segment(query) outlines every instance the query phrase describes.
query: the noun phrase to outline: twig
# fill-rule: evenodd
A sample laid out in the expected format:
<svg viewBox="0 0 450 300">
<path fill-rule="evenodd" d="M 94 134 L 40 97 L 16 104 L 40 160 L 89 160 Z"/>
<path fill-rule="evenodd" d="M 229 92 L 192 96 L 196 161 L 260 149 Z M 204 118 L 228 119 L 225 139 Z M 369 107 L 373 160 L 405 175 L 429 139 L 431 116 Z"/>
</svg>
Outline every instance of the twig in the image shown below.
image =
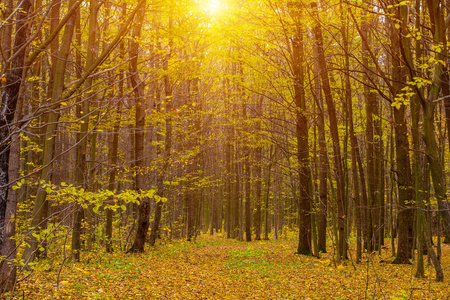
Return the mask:
<svg viewBox="0 0 450 300">
<path fill-rule="evenodd" d="M 65 237 L 63 251 L 63 260 L 59 269 L 57 277 L 56 285 L 56 289 L 59 290 L 59 286 L 60 276 L 62 269 L 63 266 L 67 258 L 66 255 L 66 246 L 67 238 L 70 232 L 72 231 L 73 227 L 73 225 L 70 230 L 68 232 Z"/>
</svg>

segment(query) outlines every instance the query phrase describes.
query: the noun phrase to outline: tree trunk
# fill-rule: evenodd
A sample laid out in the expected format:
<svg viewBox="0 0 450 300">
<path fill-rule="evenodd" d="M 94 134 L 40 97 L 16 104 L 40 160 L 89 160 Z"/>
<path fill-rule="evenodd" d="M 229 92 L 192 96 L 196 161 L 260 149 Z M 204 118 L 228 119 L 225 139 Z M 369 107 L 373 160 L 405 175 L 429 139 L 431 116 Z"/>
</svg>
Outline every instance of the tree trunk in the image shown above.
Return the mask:
<svg viewBox="0 0 450 300">
<path fill-rule="evenodd" d="M 7 80 L 1 96 L 0 127 L 0 187 L 0 228 L 0 257 L 2 257 L 0 264 L 0 294 L 13 290 L 16 280 L 16 273 L 17 267 L 13 261 L 16 259 L 17 251 L 15 239 L 15 221 L 11 220 L 16 214 L 17 208 L 17 191 L 11 190 L 8 184 L 19 178 L 20 154 L 20 140 L 18 134 L 14 134 L 15 128 L 14 121 L 18 121 L 22 105 L 20 99 L 24 89 L 22 82 L 26 73 L 24 67 L 26 50 L 21 48 L 27 41 L 28 28 L 27 23 L 28 14 L 31 9 L 32 5 L 31 1 L 26 0 L 22 2 L 16 18 L 16 31 L 13 51 L 16 56 L 12 61 L 10 73 L 7 76 Z M 2 46 L 6 45 L 2 42 Z"/>
<path fill-rule="evenodd" d="M 345 185 L 343 173 L 343 166 L 341 153 L 338 127 L 338 123 L 335 105 L 332 94 L 328 73 L 327 63 L 325 57 L 321 24 L 316 23 L 313 29 L 314 37 L 314 41 L 318 54 L 318 61 L 322 86 L 327 106 L 330 124 L 330 128 L 333 145 L 334 164 L 337 186 L 337 216 L 339 240 L 338 245 L 340 252 L 340 257 L 338 257 L 338 261 L 346 256 L 344 252 L 344 244 L 346 241 L 344 231 L 345 223 L 345 201 L 344 197 L 345 189 Z M 311 5 L 317 21 L 317 3 L 312 3 Z"/>
<path fill-rule="evenodd" d="M 401 90 L 406 83 L 407 79 L 404 63 L 401 59 L 400 50 L 402 47 L 402 37 L 405 33 L 404 32 L 406 24 L 403 22 L 398 29 L 394 27 L 394 21 L 390 24 L 392 49 L 393 47 L 394 51 L 392 55 L 392 71 L 393 85 L 392 96 L 394 100 L 393 106 L 395 139 L 396 169 L 398 192 L 398 232 L 397 255 L 393 263 L 409 263 L 413 242 L 413 212 L 412 208 L 413 192 L 412 187 L 413 187 L 410 162 L 408 131 L 405 114 L 406 112 L 406 105 L 395 103 L 397 97 L 401 97 Z M 403 15 L 401 7 L 396 9 L 397 17 L 401 19 Z"/>
<path fill-rule="evenodd" d="M 350 140 L 351 154 L 351 163 L 353 187 L 353 192 L 355 212 L 356 240 L 356 263 L 360 263 L 362 256 L 362 233 L 361 198 L 362 189 L 360 186 L 360 181 L 358 175 L 358 169 L 357 165 L 358 157 L 360 161 L 359 147 L 355 132 L 353 118 L 353 108 L 350 77 L 349 45 L 347 20 L 342 17 L 343 26 L 341 30 L 343 38 L 343 42 L 345 59 L 345 68 L 346 72 L 345 77 L 345 83 L 346 113 L 348 123 Z M 326 166 L 322 167 L 326 170 Z M 325 184 L 325 190 L 326 188 L 326 182 Z"/>
<path fill-rule="evenodd" d="M 243 166 L 244 188 L 245 210 L 245 231 L 246 241 L 251 242 L 251 226 L 252 228 L 251 219 L 252 214 L 251 207 L 251 179 L 250 156 L 250 150 L 249 143 L 248 139 L 244 138 L 243 155 Z M 243 93 L 242 98 L 242 112 L 243 120 L 245 123 L 248 119 L 247 105 L 246 101 L 247 99 Z M 244 130 L 250 133 L 250 129 L 248 125 L 244 125 Z M 240 66 L 241 72 L 241 78 L 242 76 L 242 66 Z"/>
<path fill-rule="evenodd" d="M 255 186 L 255 212 L 253 218 L 254 222 L 255 234 L 255 240 L 261 240 L 261 232 L 262 226 L 261 222 L 262 212 L 261 208 L 262 200 L 262 177 L 263 175 L 262 170 L 262 166 L 263 146 L 258 145 L 255 150 L 256 161 L 254 166 Z M 256 113 L 258 118 L 263 118 L 263 103 L 264 97 L 261 95 L 257 105 Z M 262 123 L 259 119 L 256 126 L 256 132 L 259 140 L 261 132 Z"/>
<path fill-rule="evenodd" d="M 89 130 L 90 102 L 95 102 L 93 87 L 93 78 L 89 77 L 86 81 L 86 88 L 87 92 L 81 102 L 77 104 L 76 112 L 77 118 L 81 121 L 80 128 L 76 138 L 77 143 L 76 154 L 76 184 L 87 190 L 90 178 L 89 178 L 87 170 L 87 137 Z M 97 30 L 98 26 L 97 22 L 98 4 L 98 0 L 90 0 L 89 25 L 89 34 L 87 47 L 86 68 L 87 70 L 91 66 L 94 61 L 97 49 Z M 84 212 L 82 208 L 79 208 L 75 214 L 74 234 L 72 236 L 72 240 L 74 259 L 79 262 L 79 255 L 81 243 L 80 240 L 81 236 L 78 234 L 83 218 Z M 91 237 L 87 236 L 88 248 L 92 247 L 92 242 Z M 88 232 L 92 230 L 93 222 L 88 222 L 89 227 Z M 89 209 L 85 213 L 90 214 Z"/>
<path fill-rule="evenodd" d="M 5 292 L 13 290 L 16 282 L 16 276 L 17 266 L 15 260 L 17 256 L 17 249 L 15 237 L 16 233 L 16 225 L 15 216 L 17 216 L 18 190 L 14 189 L 10 185 L 7 197 L 5 220 L 6 220 L 6 225 L 0 229 L 4 232 L 4 239 L 0 251 L 0 257 L 2 257 L 0 264 L 0 295 Z M 9 168 L 8 173 L 10 183 L 15 182 L 20 176 L 20 137 L 18 133 L 18 126 L 13 125 L 11 129 L 12 134 L 10 145 Z M 25 88 L 25 85 L 21 84 L 18 94 L 18 99 L 16 105 L 15 117 L 12 123 L 16 123 L 20 119 L 22 108 L 23 96 Z M 26 70 L 23 69 L 23 75 L 25 75 Z"/>
<path fill-rule="evenodd" d="M 225 105 L 227 110 L 226 114 L 227 121 L 227 125 L 225 125 L 226 138 L 225 145 L 225 157 L 226 171 L 225 178 L 226 182 L 225 184 L 226 206 L 226 224 L 227 238 L 233 238 L 234 221 L 232 217 L 233 208 L 233 204 L 234 204 L 232 195 L 233 187 L 233 177 L 232 170 L 233 162 L 232 158 L 234 139 L 234 126 L 231 120 L 232 116 L 231 111 L 231 104 L 229 82 L 227 79 L 225 86 L 226 87 L 225 98 Z"/>
<path fill-rule="evenodd" d="M 142 9 L 137 12 L 135 23 L 132 34 L 133 39 L 131 40 L 129 53 L 130 59 L 130 63 L 129 67 L 130 71 L 130 80 L 135 96 L 135 126 L 134 139 L 135 145 L 134 149 L 135 157 L 134 169 L 135 175 L 135 189 L 138 193 L 142 190 L 146 190 L 144 171 L 144 162 L 145 116 L 144 87 L 138 72 L 139 44 L 139 40 L 141 33 L 145 10 Z M 134 242 L 130 250 L 132 252 L 144 252 L 144 248 L 150 223 L 150 200 L 146 197 L 141 199 L 138 215 L 137 230 Z"/>
<path fill-rule="evenodd" d="M 4 59 L 2 62 L 2 70 L 9 70 L 9 66 L 6 62 L 10 58 L 12 49 L 12 45 L 13 27 L 11 23 L 9 25 L 1 27 L 0 32 L 2 55 Z M 7 20 L 10 16 L 11 18 L 14 8 L 14 0 L 8 0 L 4 1 L 4 7 L 3 5 L 2 14 L 3 20 Z"/>
<path fill-rule="evenodd" d="M 447 198 L 446 176 L 443 162 L 439 153 L 439 146 L 436 141 L 434 120 L 437 101 L 442 81 L 445 80 L 443 63 L 435 63 L 434 78 L 427 98 L 422 102 L 423 108 L 423 138 L 425 142 L 427 156 L 430 166 L 431 175 L 436 198 L 441 219 L 443 222 L 445 240 L 450 243 L 450 205 Z M 445 45 L 446 41 L 444 22 L 442 8 L 437 0 L 427 1 L 433 33 L 434 41 L 439 44 Z M 441 61 L 445 59 L 444 54 L 436 52 L 436 60 Z"/>
<path fill-rule="evenodd" d="M 325 114 L 322 94 L 320 82 L 319 69 L 316 56 L 314 65 L 315 97 L 316 104 L 318 108 L 317 126 L 318 128 L 319 164 L 319 213 L 318 246 L 320 252 L 325 253 L 327 252 L 327 235 L 328 201 L 328 168 L 327 166 L 329 162 L 328 158 L 325 131 Z"/>
<path fill-rule="evenodd" d="M 299 240 L 296 254 L 312 255 L 311 234 L 311 207 L 312 199 L 309 188 L 310 180 L 309 148 L 308 139 L 308 124 L 304 86 L 304 58 L 303 31 L 301 9 L 298 9 L 296 16 L 296 29 L 292 44 L 292 67 L 294 79 L 294 98 L 296 110 L 297 159 L 299 164 L 298 175 L 299 173 L 299 186 L 300 190 L 299 197 L 298 213 L 299 221 Z"/>
<path fill-rule="evenodd" d="M 169 74 L 167 74 L 168 70 L 168 59 L 172 53 L 169 53 L 165 59 L 164 64 L 164 69 L 166 73 L 163 78 L 165 94 L 165 101 L 166 105 L 165 110 L 168 113 L 165 120 L 165 139 L 164 150 L 163 152 L 161 146 L 158 146 L 157 151 L 158 156 L 162 161 L 162 171 L 158 174 L 157 181 L 158 195 L 163 197 L 166 191 L 164 185 L 164 181 L 168 173 L 170 166 L 172 143 L 172 121 L 171 112 L 173 108 L 172 103 L 173 96 Z M 159 231 L 162 213 L 163 201 L 157 201 L 156 203 L 154 220 L 151 231 L 149 244 L 153 247 L 155 245 L 157 237 L 159 236 Z M 173 20 L 171 16 L 169 19 L 169 32 L 171 29 Z M 169 42 L 170 46 L 172 50 L 172 38 Z M 161 45 L 159 43 L 157 48 L 161 49 Z M 156 137 L 159 139 L 162 137 Z"/>
<path fill-rule="evenodd" d="M 266 174 L 265 192 L 264 207 L 264 240 L 269 240 L 269 210 L 270 212 L 269 206 L 269 202 L 271 185 L 272 179 L 271 180 L 272 168 L 273 162 L 275 154 L 276 153 L 273 145 L 272 144 L 269 150 L 269 163 L 267 167 Z"/>
<path fill-rule="evenodd" d="M 6 84 L 3 90 L 1 97 L 0 126 L 0 186 L 3 188 L 0 188 L 0 250 L 5 242 L 5 219 L 8 195 L 9 173 L 10 142 L 11 126 L 16 110 L 24 69 L 25 49 L 20 49 L 27 41 L 28 26 L 26 21 L 28 17 L 28 13 L 32 5 L 29 0 L 24 0 L 17 14 L 16 23 L 16 29 L 14 45 L 14 51 L 15 57 L 12 62 L 11 69 L 7 75 Z"/>
<path fill-rule="evenodd" d="M 187 149 L 190 149 L 194 154 L 189 162 L 188 173 L 192 178 L 188 184 L 187 199 L 187 240 L 191 241 L 195 239 L 196 233 L 199 228 L 198 224 L 199 220 L 198 213 L 202 202 L 201 197 L 202 193 L 201 188 L 197 185 L 196 178 L 201 178 L 203 173 L 199 166 L 202 165 L 201 154 L 201 146 L 200 137 L 202 133 L 201 128 L 201 102 L 199 90 L 199 84 L 200 80 L 197 78 L 192 79 L 192 86 L 190 98 L 192 102 L 197 104 L 193 105 L 191 114 L 192 118 L 192 124 L 188 139 L 188 145 Z"/>
</svg>

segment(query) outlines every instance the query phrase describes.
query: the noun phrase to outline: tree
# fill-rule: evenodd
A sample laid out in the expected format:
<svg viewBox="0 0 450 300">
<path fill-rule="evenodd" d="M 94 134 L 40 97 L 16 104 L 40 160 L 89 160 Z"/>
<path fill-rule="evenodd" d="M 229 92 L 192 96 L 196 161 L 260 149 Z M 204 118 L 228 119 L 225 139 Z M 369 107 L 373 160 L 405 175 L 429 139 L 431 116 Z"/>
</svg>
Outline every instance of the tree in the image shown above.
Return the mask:
<svg viewBox="0 0 450 300">
<path fill-rule="evenodd" d="M 347 257 L 347 255 L 344 251 L 344 243 L 346 243 L 346 238 L 344 233 L 345 223 L 345 205 L 344 192 L 345 186 L 343 170 L 343 166 L 341 152 L 337 118 L 335 105 L 330 85 L 327 64 L 324 51 L 322 29 L 318 21 L 317 8 L 317 3 L 312 3 L 311 6 L 316 22 L 313 29 L 315 46 L 318 53 L 318 58 L 319 73 L 321 80 L 324 97 L 326 102 L 330 124 L 330 129 L 333 142 L 334 166 L 337 184 L 337 209 L 338 217 L 337 223 L 339 235 L 338 248 L 338 259 Z"/>
<path fill-rule="evenodd" d="M 294 37 L 292 41 L 292 65 L 294 92 L 294 98 L 296 113 L 297 156 L 299 167 L 298 173 L 300 190 L 299 197 L 299 242 L 297 250 L 297 254 L 303 254 L 308 255 L 312 254 L 311 235 L 311 193 L 309 188 L 310 184 L 309 146 L 308 143 L 308 125 L 305 94 L 304 87 L 304 62 L 303 37 L 304 35 L 302 23 L 302 10 L 305 8 L 298 4 L 292 8 L 291 13 L 294 21 L 295 31 Z"/>
<path fill-rule="evenodd" d="M 26 51 L 24 46 L 27 42 L 28 33 L 27 18 L 32 6 L 30 1 L 25 0 L 21 3 L 16 19 L 16 28 L 13 51 L 13 58 L 4 89 L 1 96 L 0 127 L 0 238 L 0 255 L 2 258 L 0 265 L 0 293 L 7 291 L 12 290 L 16 281 L 16 267 L 14 260 L 17 254 L 14 240 L 12 239 L 15 234 L 15 225 L 12 220 L 17 208 L 17 195 L 13 191 L 8 198 L 10 181 L 17 178 L 10 178 L 10 167 L 12 175 L 17 176 L 18 172 L 18 138 L 13 120 L 15 115 L 19 116 L 20 112 L 20 102 L 19 97 L 23 89 L 22 84 L 26 73 L 25 64 Z M 11 157 L 11 149 L 17 152 Z"/>
<path fill-rule="evenodd" d="M 144 86 L 139 76 L 138 69 L 139 39 L 141 32 L 145 10 L 141 8 L 136 16 L 136 22 L 133 30 L 129 53 L 130 57 L 130 80 L 135 96 L 135 126 L 134 139 L 135 143 L 134 148 L 136 160 L 134 166 L 135 190 L 138 192 L 145 190 L 145 177 L 143 172 L 144 166 L 144 152 L 145 136 L 144 131 L 145 121 Z M 143 198 L 139 207 L 138 225 L 134 243 L 129 251 L 134 252 L 143 252 L 150 222 L 149 218 L 150 214 L 150 199 L 146 198 Z M 145 7 L 145 1 L 143 6 Z"/>
</svg>

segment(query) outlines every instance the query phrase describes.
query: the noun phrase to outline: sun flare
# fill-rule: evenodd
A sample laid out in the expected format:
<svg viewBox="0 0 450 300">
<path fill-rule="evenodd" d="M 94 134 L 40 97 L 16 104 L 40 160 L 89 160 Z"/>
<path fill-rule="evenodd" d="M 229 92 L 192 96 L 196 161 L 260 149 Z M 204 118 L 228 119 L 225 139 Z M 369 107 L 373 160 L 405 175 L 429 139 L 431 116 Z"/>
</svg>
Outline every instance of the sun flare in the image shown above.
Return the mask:
<svg viewBox="0 0 450 300">
<path fill-rule="evenodd" d="M 225 6 L 223 2 L 219 0 L 206 0 L 204 6 L 205 4 L 204 10 L 205 8 L 206 12 L 212 15 L 218 14 L 222 12 L 225 8 Z"/>
</svg>

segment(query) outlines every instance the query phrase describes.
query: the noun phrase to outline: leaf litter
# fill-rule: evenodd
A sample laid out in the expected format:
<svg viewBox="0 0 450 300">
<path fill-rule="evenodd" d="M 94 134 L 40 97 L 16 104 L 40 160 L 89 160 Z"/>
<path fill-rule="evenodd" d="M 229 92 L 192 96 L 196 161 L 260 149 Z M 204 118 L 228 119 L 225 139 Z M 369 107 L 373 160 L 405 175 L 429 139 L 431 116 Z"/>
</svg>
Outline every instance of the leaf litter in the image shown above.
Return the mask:
<svg viewBox="0 0 450 300">
<path fill-rule="evenodd" d="M 12 294 L 6 295 L 6 299 L 205 299 L 450 299 L 450 286 L 448 282 L 450 274 L 450 245 L 442 245 L 442 264 L 445 280 L 439 283 L 434 280 L 434 268 L 425 261 L 427 278 L 421 279 L 414 278 L 415 265 L 395 265 L 384 262 L 393 260 L 390 249 L 384 250 L 381 257 L 377 254 L 365 255 L 361 264 L 354 265 L 350 259 L 342 264 L 335 264 L 332 249 L 327 253 L 322 253 L 320 259 L 313 257 L 294 254 L 296 243 L 294 239 L 270 241 L 239 242 L 226 239 L 219 234 L 214 236 L 203 235 L 197 238 L 196 242 L 176 241 L 166 241 L 142 254 L 125 254 L 117 250 L 111 254 L 100 251 L 92 253 L 79 263 L 65 263 L 59 275 L 59 284 L 57 284 L 60 262 L 49 269 L 36 267 L 33 273 L 18 284 L 16 291 Z"/>
</svg>

